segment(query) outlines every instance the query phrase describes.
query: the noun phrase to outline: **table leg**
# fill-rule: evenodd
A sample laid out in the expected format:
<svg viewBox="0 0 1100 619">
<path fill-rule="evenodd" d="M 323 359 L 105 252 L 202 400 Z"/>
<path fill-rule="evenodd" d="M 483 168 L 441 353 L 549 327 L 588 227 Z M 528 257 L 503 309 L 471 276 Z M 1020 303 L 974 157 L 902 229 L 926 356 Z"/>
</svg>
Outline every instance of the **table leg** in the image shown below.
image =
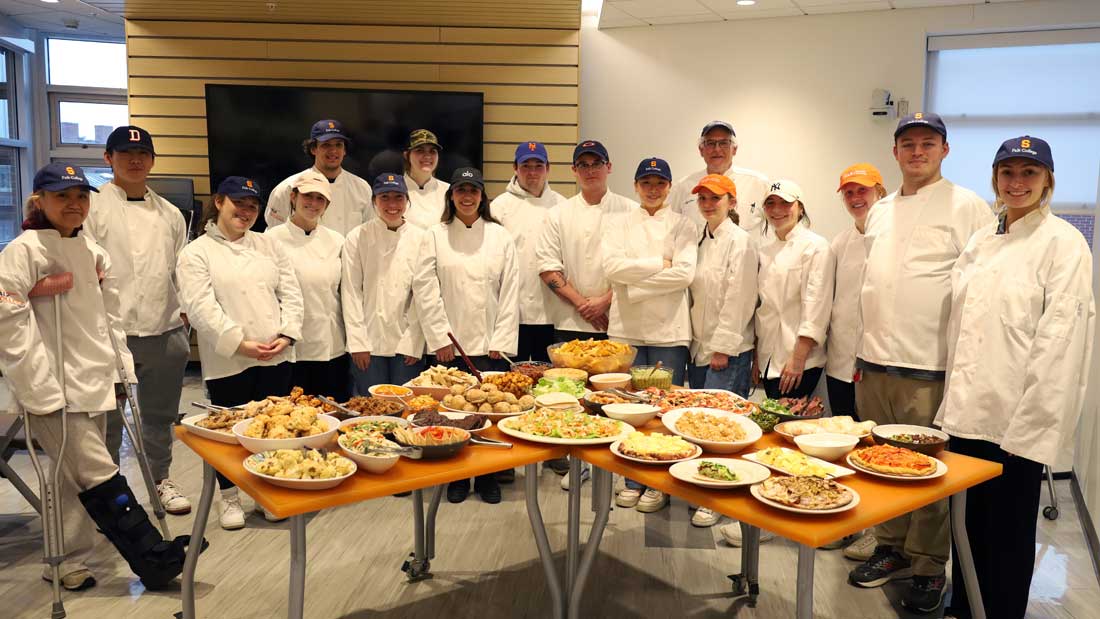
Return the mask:
<svg viewBox="0 0 1100 619">
<path fill-rule="evenodd" d="M 198 558 L 202 550 L 202 541 L 213 498 L 214 489 L 216 485 L 215 470 L 212 466 L 203 462 L 203 484 L 198 507 L 195 517 L 182 575 L 181 591 L 183 619 L 195 619 L 196 615 L 195 604 L 194 579 Z"/>
<path fill-rule="evenodd" d="M 576 577 L 577 564 L 579 553 L 580 523 L 581 483 L 579 484 L 582 461 L 578 458 L 571 456 L 569 460 L 570 464 L 569 470 L 570 484 L 568 499 L 567 548 L 566 557 L 566 598 L 571 597 Z"/>
<path fill-rule="evenodd" d="M 797 568 L 796 605 L 796 619 L 813 619 L 813 597 L 815 548 L 800 544 L 799 549 Z"/>
<path fill-rule="evenodd" d="M 290 517 L 290 536 L 291 546 L 288 612 L 288 619 L 303 619 L 304 607 L 306 565 L 306 523 L 304 513 Z"/>
<path fill-rule="evenodd" d="M 758 579 L 759 569 L 759 551 L 760 529 L 744 522 L 739 523 L 742 533 L 741 573 L 728 576 L 733 583 L 733 589 L 737 599 L 746 595 L 748 606 L 755 607 L 759 589 Z"/>
<path fill-rule="evenodd" d="M 958 556 L 956 558 L 959 562 L 965 583 L 966 590 L 973 619 L 986 619 L 986 615 L 981 592 L 975 569 L 973 557 L 966 529 L 966 490 L 962 490 L 950 498 L 952 531 Z"/>
<path fill-rule="evenodd" d="M 445 485 L 440 485 L 435 487 L 429 505 L 426 520 L 426 539 L 425 558 L 429 560 L 435 558 L 435 542 L 436 518 L 442 495 Z"/>
<path fill-rule="evenodd" d="M 414 516 L 414 550 L 403 564 L 401 568 L 407 575 L 408 582 L 415 582 L 431 578 L 427 536 L 425 530 L 425 518 L 423 500 L 423 493 L 421 489 L 412 490 L 412 501 Z"/>
<path fill-rule="evenodd" d="M 8 479 L 20 494 L 25 498 L 35 511 L 41 514 L 42 510 L 41 504 L 37 496 L 8 464 L 7 462 L 2 459 L 2 454 L 0 454 L 0 476 Z"/>
<path fill-rule="evenodd" d="M 610 488 L 611 484 L 611 473 L 592 465 L 593 492 L 598 494 L 598 499 L 595 516 L 579 567 L 576 572 L 576 580 L 570 591 L 568 618 L 580 618 L 579 607 L 584 588 L 596 555 L 604 530 L 609 519 L 611 496 Z"/>
<path fill-rule="evenodd" d="M 528 515 L 530 520 L 541 562 L 545 575 L 553 606 L 553 619 L 563 619 L 563 595 L 556 568 L 553 561 L 553 557 L 538 500 L 539 463 L 525 465 L 525 498 Z"/>
</svg>

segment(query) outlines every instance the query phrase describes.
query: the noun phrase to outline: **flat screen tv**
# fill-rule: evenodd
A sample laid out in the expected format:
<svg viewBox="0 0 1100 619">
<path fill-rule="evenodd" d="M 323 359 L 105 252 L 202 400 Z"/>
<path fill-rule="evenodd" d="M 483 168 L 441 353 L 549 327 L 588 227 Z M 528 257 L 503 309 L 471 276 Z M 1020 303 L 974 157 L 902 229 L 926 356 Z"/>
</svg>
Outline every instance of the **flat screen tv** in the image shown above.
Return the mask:
<svg viewBox="0 0 1100 619">
<path fill-rule="evenodd" d="M 343 167 L 369 181 L 382 172 L 402 172 L 402 151 L 411 130 L 427 128 L 437 135 L 443 147 L 436 176 L 447 181 L 455 168 L 470 165 L 482 168 L 483 118 L 483 94 L 474 92 L 445 92 L 254 86 L 209 84 L 205 87 L 211 192 L 226 175 L 248 176 L 258 181 L 265 197 L 278 182 L 312 165 L 313 160 L 301 149 L 313 123 L 322 119 L 336 119 L 343 123 L 352 140 Z M 262 215 L 256 225 L 263 226 Z"/>
</svg>

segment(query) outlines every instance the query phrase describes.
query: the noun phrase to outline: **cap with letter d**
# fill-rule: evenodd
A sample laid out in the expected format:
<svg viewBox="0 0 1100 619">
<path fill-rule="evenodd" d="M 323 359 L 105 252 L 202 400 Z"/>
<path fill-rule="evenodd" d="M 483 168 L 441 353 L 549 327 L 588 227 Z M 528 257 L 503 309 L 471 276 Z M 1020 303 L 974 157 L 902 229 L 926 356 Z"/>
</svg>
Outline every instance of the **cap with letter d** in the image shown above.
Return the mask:
<svg viewBox="0 0 1100 619">
<path fill-rule="evenodd" d="M 339 121 L 331 119 L 322 119 L 314 123 L 311 129 L 310 135 L 310 139 L 320 142 L 325 142 L 334 139 L 340 139 L 344 140 L 346 144 L 350 145 L 351 141 L 343 126 Z"/>
<path fill-rule="evenodd" d="M 258 199 L 262 203 L 263 201 L 258 184 L 252 179 L 240 176 L 228 176 L 218 186 L 216 192 L 218 194 L 224 195 L 232 199 L 251 197 Z"/>
<path fill-rule="evenodd" d="M 1049 144 L 1043 139 L 1026 135 L 1007 140 L 1001 145 L 996 154 L 993 163 L 994 167 L 999 163 L 1007 159 L 1016 158 L 1021 158 L 1033 160 L 1045 166 L 1052 172 L 1054 171 L 1053 157 Z"/>
<path fill-rule="evenodd" d="M 899 122 L 894 133 L 895 140 L 903 133 L 911 128 L 920 127 L 925 127 L 933 130 L 942 135 L 945 142 L 947 138 L 947 129 L 942 119 L 938 114 L 927 112 L 918 112 L 905 116 Z"/>
<path fill-rule="evenodd" d="M 642 160 L 638 165 L 635 175 L 635 182 L 646 176 L 657 176 L 671 182 L 672 180 L 670 167 L 666 160 L 655 157 L 651 157 Z"/>
<path fill-rule="evenodd" d="M 143 150 L 155 155 L 152 138 L 148 131 L 140 127 L 128 125 L 118 127 L 111 132 L 107 139 L 105 149 L 107 153 L 130 150 Z"/>
<path fill-rule="evenodd" d="M 374 180 L 372 186 L 372 191 L 374 195 L 390 192 L 394 192 L 407 195 L 408 191 L 403 174 L 388 173 L 384 173 L 378 175 Z"/>
<path fill-rule="evenodd" d="M 521 164 L 528 160 L 535 159 L 545 163 L 549 163 L 546 147 L 542 143 L 535 141 L 521 142 L 516 148 L 514 160 L 515 164 Z"/>
<path fill-rule="evenodd" d="M 33 192 L 44 190 L 54 192 L 60 192 L 72 187 L 79 187 L 92 191 L 99 192 L 88 181 L 83 171 L 79 166 L 62 162 L 53 162 L 43 167 L 36 172 L 33 181 Z"/>
<path fill-rule="evenodd" d="M 462 184 L 469 184 L 484 190 L 484 183 L 481 171 L 476 168 L 470 167 L 462 167 L 455 170 L 452 175 L 450 183 L 452 188 Z"/>
</svg>

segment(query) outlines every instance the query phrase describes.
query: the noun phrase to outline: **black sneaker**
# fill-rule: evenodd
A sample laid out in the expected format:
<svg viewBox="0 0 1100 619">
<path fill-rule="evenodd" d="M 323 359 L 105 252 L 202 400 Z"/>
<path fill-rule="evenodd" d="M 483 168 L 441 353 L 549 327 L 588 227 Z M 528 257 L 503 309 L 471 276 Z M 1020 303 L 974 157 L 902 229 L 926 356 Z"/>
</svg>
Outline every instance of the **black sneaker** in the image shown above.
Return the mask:
<svg viewBox="0 0 1100 619">
<path fill-rule="evenodd" d="M 913 579 L 909 590 L 901 601 L 902 606 L 910 610 L 921 613 L 930 613 L 936 610 L 941 604 L 945 594 L 946 578 L 945 574 L 931 577 L 915 575 Z"/>
<path fill-rule="evenodd" d="M 470 484 L 468 479 L 449 482 L 447 489 L 447 500 L 451 503 L 461 503 L 466 499 L 470 492 Z"/>
<path fill-rule="evenodd" d="M 856 567 L 849 573 L 849 582 L 853 585 L 868 588 L 880 587 L 890 580 L 912 577 L 911 565 L 909 560 L 889 546 L 879 545 L 875 550 L 870 559 Z"/>
<path fill-rule="evenodd" d="M 483 501 L 489 504 L 496 504 L 500 503 L 502 499 L 500 486 L 494 475 L 490 475 L 475 477 L 474 487 Z"/>
<path fill-rule="evenodd" d="M 516 472 L 514 468 L 498 471 L 495 475 L 496 480 L 500 483 L 513 483 L 516 478 Z"/>
<path fill-rule="evenodd" d="M 566 475 L 569 471 L 569 462 L 568 457 L 560 457 L 562 458 L 552 459 L 545 462 L 546 466 L 559 475 Z"/>
</svg>

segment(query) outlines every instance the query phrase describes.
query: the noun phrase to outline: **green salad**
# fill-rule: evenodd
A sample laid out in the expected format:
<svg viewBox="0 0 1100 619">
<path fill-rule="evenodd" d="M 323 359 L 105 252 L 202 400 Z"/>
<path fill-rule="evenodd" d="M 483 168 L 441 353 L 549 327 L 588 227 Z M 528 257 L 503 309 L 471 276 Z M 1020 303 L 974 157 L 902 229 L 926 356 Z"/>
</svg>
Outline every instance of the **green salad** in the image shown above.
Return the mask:
<svg viewBox="0 0 1100 619">
<path fill-rule="evenodd" d="M 579 399 L 584 395 L 585 389 L 584 382 L 563 377 L 553 378 L 545 378 L 540 378 L 538 382 L 532 390 L 532 394 L 537 397 L 548 393 L 559 392 L 571 395 Z"/>
<path fill-rule="evenodd" d="M 788 408 L 777 400 L 769 398 L 766 398 L 761 402 L 760 407 L 763 411 L 774 414 L 789 415 L 790 413 Z"/>
<path fill-rule="evenodd" d="M 720 481 L 738 481 L 738 475 L 726 466 L 718 463 L 703 460 L 699 463 L 697 469 L 698 475 L 708 478 Z"/>
<path fill-rule="evenodd" d="M 748 415 L 749 419 L 756 423 L 762 430 L 765 433 L 772 431 L 776 424 L 781 420 L 778 416 L 772 413 L 757 410 Z"/>
</svg>

